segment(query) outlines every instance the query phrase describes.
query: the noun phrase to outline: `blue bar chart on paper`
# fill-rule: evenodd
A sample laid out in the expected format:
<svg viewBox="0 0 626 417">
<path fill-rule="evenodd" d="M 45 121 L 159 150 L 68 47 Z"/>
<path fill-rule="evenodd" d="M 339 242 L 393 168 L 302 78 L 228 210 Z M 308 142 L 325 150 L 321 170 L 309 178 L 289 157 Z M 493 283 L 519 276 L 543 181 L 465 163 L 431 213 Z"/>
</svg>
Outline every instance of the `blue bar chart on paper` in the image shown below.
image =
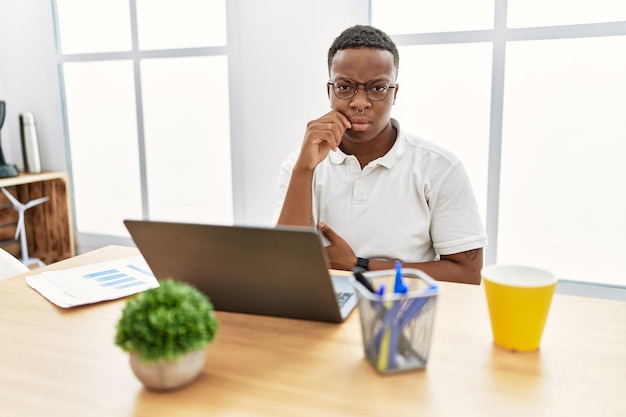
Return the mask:
<svg viewBox="0 0 626 417">
<path fill-rule="evenodd" d="M 100 287 L 110 287 L 114 289 L 121 290 L 139 285 L 144 285 L 145 282 L 118 269 L 107 269 L 83 275 L 83 278 L 90 280 L 94 280 Z M 153 276 L 153 274 L 149 271 L 144 270 L 132 264 L 130 265 L 125 265 L 131 270 L 142 273 L 148 276 Z"/>
<path fill-rule="evenodd" d="M 50 301 L 64 308 L 116 299 L 160 286 L 142 256 L 134 256 L 113 261 L 93 264 L 88 266 L 56 271 L 50 271 L 27 277 L 27 283 Z"/>
</svg>

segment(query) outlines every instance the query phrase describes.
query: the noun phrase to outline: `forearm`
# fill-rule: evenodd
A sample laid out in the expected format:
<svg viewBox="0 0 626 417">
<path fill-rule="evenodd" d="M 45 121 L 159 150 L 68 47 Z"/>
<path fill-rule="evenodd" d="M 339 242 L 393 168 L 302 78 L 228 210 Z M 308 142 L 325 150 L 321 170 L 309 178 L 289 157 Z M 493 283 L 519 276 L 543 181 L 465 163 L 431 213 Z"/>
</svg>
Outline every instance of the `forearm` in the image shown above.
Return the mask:
<svg viewBox="0 0 626 417">
<path fill-rule="evenodd" d="M 403 268 L 412 268 L 421 270 L 435 279 L 441 281 L 447 281 L 465 283 L 479 285 L 481 281 L 481 271 L 483 264 L 483 250 L 482 248 L 450 255 L 443 255 L 440 260 L 427 262 L 415 263 L 403 263 Z M 376 270 L 393 269 L 396 261 L 385 261 L 372 259 L 369 263 L 370 270 Z"/>
<path fill-rule="evenodd" d="M 279 225 L 300 226 L 313 227 L 312 202 L 312 189 L 313 171 L 302 170 L 298 170 L 294 168 L 285 197 L 280 215 L 277 224 Z"/>
</svg>

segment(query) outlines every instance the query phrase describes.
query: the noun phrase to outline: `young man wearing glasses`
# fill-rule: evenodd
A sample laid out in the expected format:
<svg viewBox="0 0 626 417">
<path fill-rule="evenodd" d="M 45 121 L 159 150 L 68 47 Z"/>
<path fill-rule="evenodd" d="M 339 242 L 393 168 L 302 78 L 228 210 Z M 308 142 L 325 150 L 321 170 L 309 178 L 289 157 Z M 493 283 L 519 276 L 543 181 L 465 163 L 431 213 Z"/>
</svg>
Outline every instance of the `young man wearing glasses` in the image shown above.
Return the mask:
<svg viewBox="0 0 626 417">
<path fill-rule="evenodd" d="M 279 177 L 275 223 L 279 225 L 318 227 L 327 242 L 326 251 L 332 269 L 352 270 L 356 266 L 372 270 L 393 269 L 395 260 L 401 260 L 405 268 L 419 268 L 436 279 L 478 284 L 483 263 L 483 248 L 487 241 L 469 179 L 460 161 L 448 151 L 430 142 L 405 133 L 390 115 L 400 88 L 396 81 L 399 64 L 398 50 L 389 36 L 374 27 L 358 25 L 347 29 L 337 37 L 328 52 L 329 79 L 327 89 L 332 111 L 308 123 L 301 149 L 293 154 L 283 163 Z"/>
</svg>

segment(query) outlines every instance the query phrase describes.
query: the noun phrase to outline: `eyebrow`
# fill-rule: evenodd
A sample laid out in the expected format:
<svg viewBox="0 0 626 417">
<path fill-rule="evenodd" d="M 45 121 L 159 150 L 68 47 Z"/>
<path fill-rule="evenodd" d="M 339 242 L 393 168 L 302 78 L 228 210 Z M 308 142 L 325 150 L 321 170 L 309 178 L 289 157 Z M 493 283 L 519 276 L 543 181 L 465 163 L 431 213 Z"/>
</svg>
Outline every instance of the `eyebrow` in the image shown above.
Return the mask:
<svg viewBox="0 0 626 417">
<path fill-rule="evenodd" d="M 335 82 L 341 80 L 347 80 L 362 84 L 368 84 L 374 82 L 381 82 L 379 81 L 385 82 L 391 84 L 394 82 L 390 80 L 385 78 L 378 78 L 369 80 L 364 82 L 360 82 L 351 78 L 345 77 L 338 77 L 340 78 L 336 78 L 333 82 Z"/>
</svg>

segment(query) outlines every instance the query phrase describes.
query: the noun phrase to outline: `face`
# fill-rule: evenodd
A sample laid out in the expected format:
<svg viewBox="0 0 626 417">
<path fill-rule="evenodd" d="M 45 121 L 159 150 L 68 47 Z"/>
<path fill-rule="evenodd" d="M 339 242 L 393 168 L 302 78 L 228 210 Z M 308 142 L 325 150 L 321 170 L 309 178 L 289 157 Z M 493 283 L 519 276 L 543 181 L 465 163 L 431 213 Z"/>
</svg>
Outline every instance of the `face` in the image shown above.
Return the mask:
<svg viewBox="0 0 626 417">
<path fill-rule="evenodd" d="M 381 101 L 375 101 L 368 98 L 362 85 L 359 85 L 357 94 L 349 99 L 338 99 L 332 90 L 333 86 L 328 85 L 328 93 L 332 109 L 341 112 L 352 122 L 352 128 L 346 131 L 344 139 L 361 142 L 375 139 L 390 123 L 391 112 L 398 88 L 390 89 L 385 99 Z M 395 85 L 395 77 L 396 73 L 392 53 L 388 51 L 368 48 L 362 48 L 341 50 L 337 52 L 332 61 L 330 72 L 330 81 L 334 82 L 341 79 L 350 79 L 360 83 L 370 82 L 375 80 L 391 86 Z"/>
</svg>

